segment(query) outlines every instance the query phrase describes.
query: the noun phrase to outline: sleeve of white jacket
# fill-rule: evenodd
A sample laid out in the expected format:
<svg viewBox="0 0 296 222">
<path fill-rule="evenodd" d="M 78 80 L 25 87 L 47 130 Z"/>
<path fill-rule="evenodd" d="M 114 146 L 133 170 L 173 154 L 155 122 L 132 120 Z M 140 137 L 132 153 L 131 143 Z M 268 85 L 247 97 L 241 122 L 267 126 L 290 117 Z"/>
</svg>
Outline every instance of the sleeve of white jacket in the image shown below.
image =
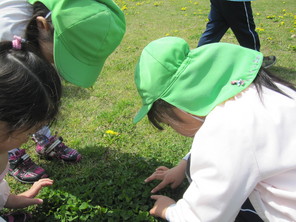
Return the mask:
<svg viewBox="0 0 296 222">
<path fill-rule="evenodd" d="M 5 182 L 7 181 L 3 179 L 0 183 L 0 210 L 3 209 L 7 201 L 8 197 L 10 194 L 10 188 L 7 182 Z"/>
<path fill-rule="evenodd" d="M 231 108 L 232 112 L 225 110 L 220 107 L 216 107 L 216 109 L 209 114 L 205 123 L 195 136 L 191 150 L 191 160 L 190 171 L 192 182 L 180 200 L 176 204 L 169 207 L 166 212 L 166 217 L 169 221 L 186 222 L 206 222 L 229 222 L 234 220 L 238 213 L 241 206 L 252 191 L 260 179 L 260 175 L 257 164 L 254 152 L 256 140 L 256 126 L 256 122 L 251 113 L 244 113 L 251 111 L 240 109 Z"/>
</svg>

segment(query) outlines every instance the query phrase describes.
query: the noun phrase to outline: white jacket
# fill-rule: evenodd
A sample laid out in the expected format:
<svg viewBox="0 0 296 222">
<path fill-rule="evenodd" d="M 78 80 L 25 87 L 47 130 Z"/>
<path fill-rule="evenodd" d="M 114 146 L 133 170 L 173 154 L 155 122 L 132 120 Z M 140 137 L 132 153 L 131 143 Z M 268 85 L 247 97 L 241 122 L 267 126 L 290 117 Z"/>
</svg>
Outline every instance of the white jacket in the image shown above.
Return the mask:
<svg viewBox="0 0 296 222">
<path fill-rule="evenodd" d="M 260 99 L 254 86 L 252 85 L 234 98 L 218 106 L 206 117 L 206 121 L 195 136 L 191 150 L 191 156 L 190 173 L 192 181 L 182 198 L 176 204 L 169 207 L 166 214 L 169 221 L 208 222 L 233 222 L 242 204 L 249 197 L 254 207 L 263 220 L 274 222 L 289 222 L 296 221 L 296 92 L 281 86 L 294 100 L 263 87 L 263 104 Z"/>
</svg>

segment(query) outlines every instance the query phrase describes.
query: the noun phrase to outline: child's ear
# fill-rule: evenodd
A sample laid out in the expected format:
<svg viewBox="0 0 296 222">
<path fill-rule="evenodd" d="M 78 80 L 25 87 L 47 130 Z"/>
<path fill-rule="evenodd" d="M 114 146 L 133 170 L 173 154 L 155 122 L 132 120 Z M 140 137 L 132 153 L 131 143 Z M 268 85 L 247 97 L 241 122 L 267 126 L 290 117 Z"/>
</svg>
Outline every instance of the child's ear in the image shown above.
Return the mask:
<svg viewBox="0 0 296 222">
<path fill-rule="evenodd" d="M 45 31 L 49 31 L 50 29 L 50 25 L 45 18 L 41 16 L 37 16 L 36 18 L 37 26 L 39 30 L 39 32 Z"/>
</svg>

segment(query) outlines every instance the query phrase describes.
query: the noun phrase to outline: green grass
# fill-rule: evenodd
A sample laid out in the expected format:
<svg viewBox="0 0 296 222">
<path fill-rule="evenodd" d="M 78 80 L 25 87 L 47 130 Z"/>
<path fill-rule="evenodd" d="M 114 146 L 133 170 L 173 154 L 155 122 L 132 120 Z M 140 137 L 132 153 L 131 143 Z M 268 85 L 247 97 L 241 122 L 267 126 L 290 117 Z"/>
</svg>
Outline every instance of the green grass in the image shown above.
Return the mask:
<svg viewBox="0 0 296 222">
<path fill-rule="evenodd" d="M 117 0 L 126 15 L 127 31 L 122 43 L 108 59 L 99 79 L 91 89 L 84 89 L 65 83 L 62 109 L 59 120 L 52 130 L 57 131 L 64 137 L 66 144 L 78 150 L 84 156 L 80 164 L 68 164 L 57 161 L 48 161 L 40 159 L 35 153 L 33 142 L 25 145 L 34 160 L 45 168 L 55 182 L 52 187 L 44 189 L 39 196 L 46 200 L 42 207 L 31 207 L 26 209 L 34 214 L 34 221 L 161 221 L 152 217 L 148 213 L 154 202 L 150 200 L 150 190 L 158 183 L 144 184 L 143 180 L 152 173 L 158 165 L 174 166 L 190 148 L 191 140 L 178 135 L 170 129 L 160 132 L 154 129 L 145 119 L 136 125 L 132 124 L 132 119 L 141 105 L 133 80 L 135 64 L 143 48 L 151 41 L 168 35 L 181 37 L 188 41 L 191 48 L 195 48 L 200 37 L 205 28 L 209 6 L 209 1 L 195 1 L 175 0 L 155 1 Z M 253 11 L 261 42 L 261 51 L 267 55 L 276 55 L 278 59 L 277 64 L 270 70 L 278 75 L 296 84 L 295 54 L 296 50 L 296 15 L 295 0 L 280 1 L 276 0 L 258 0 L 253 3 Z M 30 186 L 16 182 L 12 177 L 6 177 L 15 193 L 25 190 Z M 178 190 L 172 191 L 167 189 L 160 193 L 178 198 L 182 193 L 186 184 Z M 228 31 L 221 41 L 238 44 L 232 32 Z M 118 133 L 118 135 L 108 134 L 107 129 Z"/>
</svg>

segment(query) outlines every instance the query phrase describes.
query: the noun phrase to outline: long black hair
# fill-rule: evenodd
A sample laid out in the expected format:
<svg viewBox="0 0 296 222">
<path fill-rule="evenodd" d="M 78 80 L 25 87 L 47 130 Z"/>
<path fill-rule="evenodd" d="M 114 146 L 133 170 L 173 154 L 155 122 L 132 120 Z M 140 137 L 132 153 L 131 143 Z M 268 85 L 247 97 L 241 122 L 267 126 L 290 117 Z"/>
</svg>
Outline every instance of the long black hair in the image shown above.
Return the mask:
<svg viewBox="0 0 296 222">
<path fill-rule="evenodd" d="M 41 124 L 49 124 L 54 121 L 59 110 L 62 91 L 61 81 L 54 67 L 47 61 L 41 57 L 35 48 L 26 43 L 21 43 L 21 49 L 16 49 L 12 47 L 12 42 L 10 41 L 0 42 L 0 121 L 5 121 L 8 127 L 8 132 L 11 133 L 18 129 L 26 130 Z"/>
<path fill-rule="evenodd" d="M 275 91 L 288 97 L 291 97 L 288 95 L 280 89 L 278 87 L 276 84 L 277 83 L 281 84 L 295 91 L 296 91 L 296 90 L 295 86 L 291 83 L 283 79 L 272 74 L 271 72 L 264 68 L 261 68 L 258 73 L 258 74 L 254 80 L 253 83 L 255 86 L 260 97 L 261 95 L 263 86 L 274 91 Z"/>
</svg>

